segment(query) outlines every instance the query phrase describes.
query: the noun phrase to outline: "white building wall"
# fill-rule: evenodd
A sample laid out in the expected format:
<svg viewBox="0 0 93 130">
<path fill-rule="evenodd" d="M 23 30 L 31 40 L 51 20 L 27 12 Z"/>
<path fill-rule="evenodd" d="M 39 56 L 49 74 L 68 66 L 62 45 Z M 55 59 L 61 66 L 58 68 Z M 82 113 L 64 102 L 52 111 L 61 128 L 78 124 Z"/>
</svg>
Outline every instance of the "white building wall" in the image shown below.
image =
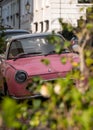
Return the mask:
<svg viewBox="0 0 93 130">
<path fill-rule="evenodd" d="M 80 12 L 80 10 L 81 6 L 78 6 L 77 1 L 78 0 L 71 0 L 73 1 L 69 0 L 64 0 L 66 1 L 62 0 L 56 0 L 58 1 L 54 0 L 51 0 L 51 11 L 52 9 L 51 16 L 51 22 L 53 26 L 52 25 L 52 29 L 56 30 L 55 29 L 61 30 L 60 29 L 63 27 L 60 27 L 59 22 L 58 18 L 59 20 L 59 18 L 63 19 L 64 22 L 68 22 L 69 23 L 73 25 L 71 26 L 77 26 L 77 21 L 80 17 L 81 16 L 83 15 L 84 18 L 86 11 L 85 9 Z"/>
<path fill-rule="evenodd" d="M 48 20 L 49 20 L 49 30 L 46 31 L 50 31 L 55 30 L 57 31 L 61 29 L 62 29 L 62 28 L 59 23 L 59 18 L 63 19 L 64 22 L 67 22 L 71 24 L 76 27 L 78 24 L 77 20 L 79 20 L 82 15 L 85 20 L 86 18 L 86 8 L 92 4 L 80 4 L 79 5 L 78 0 L 34 0 L 34 18 L 32 24 L 32 30 L 33 34 L 35 32 L 41 32 L 40 22 L 41 20 L 44 24 L 43 32 L 45 32 L 46 28 L 45 30 L 45 21 Z M 37 22 L 38 24 L 38 31 L 35 31 L 35 27 L 34 23 Z M 80 9 L 83 8 L 82 10 Z M 48 7 L 47 5 L 48 3 Z"/>
<path fill-rule="evenodd" d="M 49 27 L 51 27 L 50 20 L 51 22 L 51 14 L 50 1 L 48 0 L 34 0 L 33 7 L 33 14 L 34 14 L 32 26 L 32 31 L 33 33 L 38 32 L 45 32 L 46 30 L 46 21 L 49 21 Z M 38 27 L 36 28 L 38 28 L 36 32 L 36 30 L 35 26 L 36 22 Z M 41 23 L 43 23 L 43 31 L 41 28 Z M 51 31 L 51 28 L 50 28 L 46 31 Z"/>
</svg>

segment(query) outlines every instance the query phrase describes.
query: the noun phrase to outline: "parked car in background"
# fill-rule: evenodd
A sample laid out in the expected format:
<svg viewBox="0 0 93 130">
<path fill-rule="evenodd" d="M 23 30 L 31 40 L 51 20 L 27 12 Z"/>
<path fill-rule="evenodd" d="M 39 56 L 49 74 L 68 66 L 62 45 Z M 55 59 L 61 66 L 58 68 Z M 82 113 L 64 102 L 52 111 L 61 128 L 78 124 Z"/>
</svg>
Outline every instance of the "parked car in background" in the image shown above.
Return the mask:
<svg viewBox="0 0 93 130">
<path fill-rule="evenodd" d="M 3 29 L 5 30 L 1 30 L 0 33 L 0 37 L 5 37 L 3 38 L 7 39 L 13 36 L 25 34 L 29 34 L 30 32 L 26 30 L 18 29 Z"/>
<path fill-rule="evenodd" d="M 16 99 L 20 99 L 36 97 L 40 96 L 40 93 L 34 93 L 34 90 L 30 91 L 27 88 L 28 84 L 32 82 L 32 78 L 38 76 L 44 81 L 47 81 L 54 80 L 59 77 L 65 77 L 68 72 L 72 70 L 72 65 L 70 61 L 72 58 L 72 60 L 77 62 L 79 61 L 78 56 L 78 55 L 74 53 L 69 51 L 68 49 L 64 47 L 64 40 L 62 36 L 58 34 L 46 33 L 41 33 L 39 34 L 29 34 L 11 37 L 6 44 L 6 50 L 3 56 L 1 57 L 0 58 L 1 61 L 0 66 L 1 75 L 3 80 L 1 88 L 3 94 L 6 95 L 8 94 L 9 95 Z M 61 53 L 60 55 L 56 53 L 56 45 L 57 45 L 59 44 L 62 49 L 61 48 Z M 65 64 L 62 64 L 61 62 L 61 58 L 65 58 L 63 57 L 67 58 L 67 60 Z M 44 60 L 44 59 L 49 61 L 50 63 L 46 65 L 41 61 Z M 32 88 L 34 87 L 32 86 L 31 86 Z"/>
<path fill-rule="evenodd" d="M 30 34 L 30 32 L 26 30 L 18 29 L 12 29 L 10 28 L 6 29 L 4 28 L 0 30 L 0 53 L 4 51 L 3 50 L 7 49 L 5 47 L 5 42 L 9 40 L 8 39 L 12 37 L 13 36 L 21 35 L 26 34 Z"/>
</svg>

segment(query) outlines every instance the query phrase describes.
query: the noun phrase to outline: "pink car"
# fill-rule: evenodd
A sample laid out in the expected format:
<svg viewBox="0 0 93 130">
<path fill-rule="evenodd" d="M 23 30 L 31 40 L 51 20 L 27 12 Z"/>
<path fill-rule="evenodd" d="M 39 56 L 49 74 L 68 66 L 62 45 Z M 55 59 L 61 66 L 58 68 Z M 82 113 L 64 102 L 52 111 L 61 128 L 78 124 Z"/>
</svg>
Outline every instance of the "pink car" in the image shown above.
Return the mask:
<svg viewBox="0 0 93 130">
<path fill-rule="evenodd" d="M 6 53 L 1 56 L 0 65 L 0 69 L 2 81 L 3 81 L 1 85 L 0 83 L 0 88 L 4 95 L 9 95 L 16 99 L 22 99 L 36 97 L 41 95 L 37 94 L 34 94 L 34 91 L 30 92 L 31 91 L 27 90 L 27 87 L 33 77 L 37 76 L 41 77 L 44 81 L 53 80 L 59 77 L 65 77 L 65 76 L 72 68 L 72 64 L 71 64 L 69 59 L 73 58 L 72 59 L 72 60 L 78 62 L 78 58 L 77 54 L 74 53 L 69 51 L 68 49 L 63 48 L 64 42 L 64 41 L 63 37 L 58 34 L 42 33 L 40 34 L 28 34 L 19 36 L 15 36 L 9 39 L 7 43 L 6 44 Z M 55 46 L 58 44 L 60 44 L 62 48 L 61 53 L 60 55 L 55 52 Z M 59 61 L 62 57 L 66 57 L 68 59 L 65 64 L 63 64 Z M 51 62 L 47 65 L 43 64 L 41 61 L 45 59 L 50 61 Z M 53 38 L 50 37 L 54 37 L 54 41 Z"/>
</svg>

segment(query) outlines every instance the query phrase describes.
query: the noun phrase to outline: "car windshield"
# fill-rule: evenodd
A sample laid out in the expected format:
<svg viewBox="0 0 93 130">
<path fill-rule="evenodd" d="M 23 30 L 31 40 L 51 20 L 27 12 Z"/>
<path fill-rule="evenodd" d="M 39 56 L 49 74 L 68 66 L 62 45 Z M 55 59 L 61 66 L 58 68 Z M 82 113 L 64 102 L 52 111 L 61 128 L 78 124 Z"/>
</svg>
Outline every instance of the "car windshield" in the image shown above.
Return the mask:
<svg viewBox="0 0 93 130">
<path fill-rule="evenodd" d="M 62 48 L 64 44 L 63 45 L 63 40 L 60 36 L 56 35 L 54 36 L 46 36 L 48 37 L 44 36 L 36 37 L 31 37 L 23 38 L 16 40 L 12 41 L 9 51 L 8 58 L 15 58 L 24 57 L 29 55 L 30 56 L 45 55 L 54 54 L 55 52 L 55 48 L 57 44 L 60 44 Z M 65 50 L 64 48 L 63 50 Z"/>
</svg>

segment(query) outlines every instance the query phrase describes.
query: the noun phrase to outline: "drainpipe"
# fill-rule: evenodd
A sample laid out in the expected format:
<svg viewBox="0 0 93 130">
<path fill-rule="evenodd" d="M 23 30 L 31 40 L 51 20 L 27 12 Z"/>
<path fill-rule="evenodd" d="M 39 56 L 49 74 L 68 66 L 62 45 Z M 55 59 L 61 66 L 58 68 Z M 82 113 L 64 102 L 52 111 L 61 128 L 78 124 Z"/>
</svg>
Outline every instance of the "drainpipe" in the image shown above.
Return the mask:
<svg viewBox="0 0 93 130">
<path fill-rule="evenodd" d="M 21 27 L 21 0 L 19 0 L 19 30 Z"/>
<path fill-rule="evenodd" d="M 2 4 L 3 0 L 0 0 L 0 25 L 2 25 Z"/>
</svg>

